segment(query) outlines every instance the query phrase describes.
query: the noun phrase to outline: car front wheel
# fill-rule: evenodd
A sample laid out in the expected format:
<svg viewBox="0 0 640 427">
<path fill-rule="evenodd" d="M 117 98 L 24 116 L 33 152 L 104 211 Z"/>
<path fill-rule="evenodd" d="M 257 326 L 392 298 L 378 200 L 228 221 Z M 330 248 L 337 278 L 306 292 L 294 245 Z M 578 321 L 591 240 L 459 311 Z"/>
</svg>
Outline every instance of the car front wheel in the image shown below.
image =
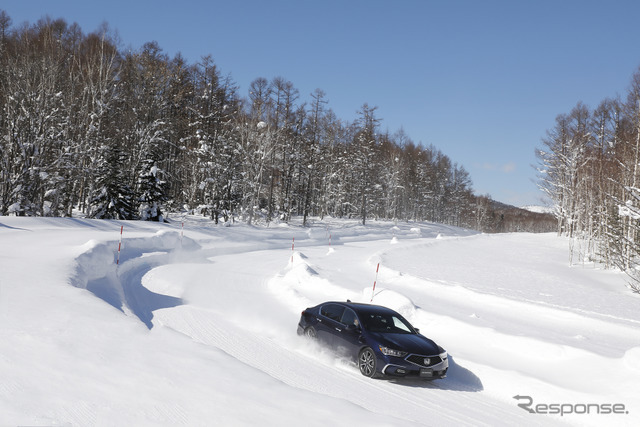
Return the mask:
<svg viewBox="0 0 640 427">
<path fill-rule="evenodd" d="M 358 361 L 360 372 L 365 376 L 372 378 L 376 377 L 376 357 L 372 349 L 367 347 L 360 351 Z"/>
</svg>

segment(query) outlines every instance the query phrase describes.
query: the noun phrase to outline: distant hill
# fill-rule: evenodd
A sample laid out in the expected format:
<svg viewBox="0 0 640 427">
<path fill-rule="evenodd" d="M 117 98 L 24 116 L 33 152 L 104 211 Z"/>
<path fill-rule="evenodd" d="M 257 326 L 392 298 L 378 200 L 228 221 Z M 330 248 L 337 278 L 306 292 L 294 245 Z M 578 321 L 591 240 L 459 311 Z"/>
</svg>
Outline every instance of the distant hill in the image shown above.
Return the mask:
<svg viewBox="0 0 640 427">
<path fill-rule="evenodd" d="M 515 232 L 532 232 L 536 233 L 556 231 L 557 225 L 557 221 L 553 213 L 553 209 L 541 206 L 535 206 L 517 207 L 493 200 L 490 200 L 487 207 L 485 204 L 485 215 L 481 222 L 480 231 L 490 233 Z"/>
<path fill-rule="evenodd" d="M 526 206 L 521 206 L 520 209 L 524 209 L 529 211 L 531 212 L 540 213 L 544 213 L 553 214 L 554 210 L 554 208 L 553 207 L 537 205 L 528 205 Z"/>
</svg>

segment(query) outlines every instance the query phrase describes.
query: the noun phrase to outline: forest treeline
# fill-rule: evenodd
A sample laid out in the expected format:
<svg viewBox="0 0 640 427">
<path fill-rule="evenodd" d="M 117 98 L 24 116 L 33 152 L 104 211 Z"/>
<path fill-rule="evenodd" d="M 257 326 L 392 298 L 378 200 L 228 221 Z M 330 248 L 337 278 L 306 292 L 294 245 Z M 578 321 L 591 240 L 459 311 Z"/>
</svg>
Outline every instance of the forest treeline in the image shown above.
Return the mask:
<svg viewBox="0 0 640 427">
<path fill-rule="evenodd" d="M 626 95 L 603 100 L 594 110 L 580 102 L 569 112 L 557 116 L 554 127 L 549 130 L 537 152 L 539 172 L 539 185 L 554 203 L 557 222 L 556 227 L 558 234 L 571 237 L 570 262 L 600 262 L 607 267 L 615 267 L 627 272 L 631 278 L 630 287 L 640 293 L 640 221 L 640 68 L 633 76 Z"/>
<path fill-rule="evenodd" d="M 222 73 L 209 55 L 191 65 L 179 54 L 170 59 L 154 41 L 134 51 L 121 49 L 107 26 L 86 35 L 77 24 L 48 18 L 14 28 L 8 15 L 0 10 L 0 215 L 71 216 L 75 208 L 94 218 L 162 220 L 163 212 L 182 210 L 207 215 L 215 221 L 287 221 L 293 216 L 301 216 L 305 224 L 311 215 L 356 218 L 430 221 L 488 231 L 548 231 L 548 224 L 534 213 L 524 213 L 525 219 L 497 213 L 489 196 L 474 196 L 469 173 L 433 146 L 416 145 L 403 131 L 381 133 L 376 108 L 363 103 L 354 122 L 339 119 L 329 107 L 325 93 L 318 88 L 304 101 L 295 86 L 284 78 L 255 78 L 244 98 L 231 78 Z"/>
</svg>

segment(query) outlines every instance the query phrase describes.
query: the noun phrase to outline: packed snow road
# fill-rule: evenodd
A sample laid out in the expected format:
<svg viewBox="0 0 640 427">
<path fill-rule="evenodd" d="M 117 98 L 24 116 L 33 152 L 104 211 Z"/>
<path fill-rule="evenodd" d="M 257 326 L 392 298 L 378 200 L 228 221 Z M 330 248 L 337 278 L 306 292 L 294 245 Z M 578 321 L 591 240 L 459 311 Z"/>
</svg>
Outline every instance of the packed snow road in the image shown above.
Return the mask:
<svg viewBox="0 0 640 427">
<path fill-rule="evenodd" d="M 640 322 L 639 299 L 624 288 L 624 276 L 590 266 L 568 267 L 566 241 L 550 235 L 481 235 L 441 225 L 373 223 L 364 227 L 351 221 L 317 221 L 312 227 L 286 226 L 267 228 L 241 226 L 217 227 L 196 218 L 165 224 L 11 217 L 0 219 L 0 312 L 5 326 L 0 333 L 0 424 L 67 423 L 87 425 L 122 424 L 245 424 L 282 425 L 305 420 L 305 424 L 438 425 L 590 424 L 633 425 L 640 421 Z M 400 312 L 418 328 L 449 351 L 451 366 L 447 379 L 432 381 L 372 380 L 361 376 L 355 365 L 296 335 L 296 325 L 302 310 L 325 300 L 348 300 L 384 304 Z M 115 263 L 121 224 L 124 228 L 119 264 Z"/>
</svg>

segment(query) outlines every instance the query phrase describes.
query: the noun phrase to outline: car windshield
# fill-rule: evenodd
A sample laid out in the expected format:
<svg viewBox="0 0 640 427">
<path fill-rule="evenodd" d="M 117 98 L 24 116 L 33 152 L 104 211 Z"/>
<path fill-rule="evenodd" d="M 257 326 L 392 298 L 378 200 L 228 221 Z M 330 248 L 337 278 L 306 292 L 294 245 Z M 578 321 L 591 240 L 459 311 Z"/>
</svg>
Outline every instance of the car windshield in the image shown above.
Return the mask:
<svg viewBox="0 0 640 427">
<path fill-rule="evenodd" d="M 372 332 L 385 333 L 392 333 L 411 334 L 415 333 L 414 330 L 408 322 L 402 318 L 390 313 L 362 313 L 360 316 L 364 329 Z"/>
</svg>

